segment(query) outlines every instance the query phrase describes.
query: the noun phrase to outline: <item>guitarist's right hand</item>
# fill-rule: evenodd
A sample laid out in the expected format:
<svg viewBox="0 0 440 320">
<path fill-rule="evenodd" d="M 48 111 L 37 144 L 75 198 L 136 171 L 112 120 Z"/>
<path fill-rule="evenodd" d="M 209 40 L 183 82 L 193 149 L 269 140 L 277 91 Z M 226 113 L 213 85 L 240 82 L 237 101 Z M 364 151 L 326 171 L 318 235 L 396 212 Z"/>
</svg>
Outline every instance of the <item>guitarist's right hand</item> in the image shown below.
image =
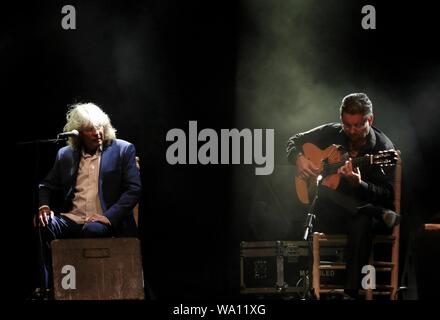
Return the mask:
<svg viewBox="0 0 440 320">
<path fill-rule="evenodd" d="M 300 154 L 297 158 L 296 162 L 297 172 L 298 176 L 301 178 L 305 180 L 309 178 L 310 177 L 317 177 L 320 172 L 320 168 L 319 168 L 314 165 L 312 161 L 307 158 L 302 154 Z"/>
</svg>

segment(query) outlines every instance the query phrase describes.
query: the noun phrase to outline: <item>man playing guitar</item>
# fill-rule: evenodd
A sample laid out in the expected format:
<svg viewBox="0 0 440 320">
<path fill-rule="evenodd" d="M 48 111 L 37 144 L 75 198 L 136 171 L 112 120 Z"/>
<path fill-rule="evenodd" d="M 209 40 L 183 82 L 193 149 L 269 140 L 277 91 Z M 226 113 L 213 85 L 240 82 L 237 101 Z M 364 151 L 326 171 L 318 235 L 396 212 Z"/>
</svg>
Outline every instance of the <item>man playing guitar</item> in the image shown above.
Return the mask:
<svg viewBox="0 0 440 320">
<path fill-rule="evenodd" d="M 315 230 L 321 232 L 346 233 L 348 237 L 347 258 L 347 275 L 345 292 L 356 299 L 362 278 L 361 268 L 367 264 L 371 248 L 373 232 L 380 226 L 389 230 L 399 222 L 399 217 L 394 211 L 393 199 L 394 165 L 397 155 L 394 150 L 394 145 L 388 137 L 373 125 L 373 106 L 367 95 L 363 93 L 352 93 L 343 98 L 340 110 L 340 123 L 329 123 L 295 135 L 289 139 L 287 146 L 287 155 L 290 162 L 297 166 L 297 174 L 295 178 L 297 193 L 302 203 L 310 203 L 315 195 L 317 177 L 323 178 L 316 203 L 313 210 L 317 215 Z"/>
</svg>

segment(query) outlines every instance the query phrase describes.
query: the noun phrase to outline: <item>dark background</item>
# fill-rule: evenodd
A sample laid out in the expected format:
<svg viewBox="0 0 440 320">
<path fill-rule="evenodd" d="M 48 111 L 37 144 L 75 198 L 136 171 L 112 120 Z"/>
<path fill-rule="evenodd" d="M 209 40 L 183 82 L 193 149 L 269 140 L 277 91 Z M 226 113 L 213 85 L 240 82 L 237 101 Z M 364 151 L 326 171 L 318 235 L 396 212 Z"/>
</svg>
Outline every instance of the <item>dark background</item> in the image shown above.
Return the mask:
<svg viewBox="0 0 440 320">
<path fill-rule="evenodd" d="M 394 108 L 390 116 L 382 102 L 377 123 L 403 151 L 404 171 L 402 242 L 402 263 L 410 250 L 413 232 L 422 223 L 431 219 L 439 210 L 435 198 L 435 184 L 439 175 L 434 159 L 440 127 L 439 94 L 439 52 L 435 45 L 438 31 L 435 8 L 426 2 L 405 6 L 394 0 L 385 4 L 373 1 L 377 11 L 377 30 L 366 31 L 360 28 L 362 1 L 341 1 L 336 4 L 319 1 L 309 1 L 307 15 L 297 11 L 292 15 L 300 33 L 303 25 L 317 31 L 306 35 L 315 53 L 313 81 L 332 83 L 342 78 L 353 84 L 333 91 L 338 100 L 317 104 L 316 121 L 303 122 L 304 127 L 264 121 L 250 100 L 241 104 L 242 92 L 257 92 L 252 81 L 240 72 L 254 50 L 242 50 L 243 46 L 252 47 L 252 39 L 258 39 L 264 32 L 255 21 L 250 1 L 166 1 L 103 1 L 37 2 L 2 7 L 1 70 L 5 129 L 13 139 L 12 153 L 5 150 L 6 170 L 13 182 L 7 201 L 14 209 L 14 227 L 7 228 L 9 238 L 13 237 L 12 296 L 25 300 L 33 290 L 36 274 L 32 271 L 36 258 L 31 218 L 36 211 L 34 193 L 37 183 L 52 166 L 57 146 L 41 145 L 38 154 L 34 145 L 20 145 L 16 142 L 55 137 L 63 129 L 67 107 L 72 103 L 91 101 L 101 106 L 110 116 L 120 138 L 133 142 L 141 161 L 143 189 L 140 218 L 140 227 L 145 275 L 158 299 L 203 298 L 211 299 L 239 297 L 239 241 L 274 240 L 299 240 L 302 234 L 303 210 L 298 204 L 289 179 L 292 173 L 284 158 L 284 145 L 290 135 L 321 123 L 319 108 L 333 108 L 336 117 L 340 98 L 351 91 L 366 91 L 374 101 L 393 102 Z M 169 165 L 166 161 L 166 133 L 174 127 L 188 131 L 188 120 L 198 120 L 198 128 L 274 128 L 276 133 L 275 149 L 276 169 L 272 176 L 254 176 L 254 166 L 222 165 Z M 61 25 L 61 7 L 66 4 L 74 5 L 77 13 L 77 30 L 62 30 Z M 279 3 L 269 4 L 258 0 L 255 5 L 278 7 Z M 370 89 L 387 97 L 375 99 L 370 93 Z M 256 215 L 262 202 L 266 207 L 264 215 Z M 309 57 L 305 55 L 299 62 L 307 66 Z M 278 111 L 276 103 L 265 106 Z M 300 118 L 302 111 L 292 108 Z M 402 116 L 409 120 L 400 125 Z M 414 299 L 417 288 L 411 287 Z"/>
</svg>

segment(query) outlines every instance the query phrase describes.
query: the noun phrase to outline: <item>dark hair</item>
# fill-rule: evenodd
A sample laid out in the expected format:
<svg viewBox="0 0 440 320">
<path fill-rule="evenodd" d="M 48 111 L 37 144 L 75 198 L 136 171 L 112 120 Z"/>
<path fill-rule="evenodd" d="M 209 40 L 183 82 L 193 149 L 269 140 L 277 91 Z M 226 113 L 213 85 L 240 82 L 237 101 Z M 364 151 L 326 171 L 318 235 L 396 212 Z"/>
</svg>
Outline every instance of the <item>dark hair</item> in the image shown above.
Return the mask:
<svg viewBox="0 0 440 320">
<path fill-rule="evenodd" d="M 342 116 L 343 113 L 354 114 L 361 114 L 364 116 L 368 116 L 373 114 L 373 107 L 371 101 L 366 94 L 362 93 L 351 93 L 343 98 L 340 109 L 340 115 Z"/>
</svg>

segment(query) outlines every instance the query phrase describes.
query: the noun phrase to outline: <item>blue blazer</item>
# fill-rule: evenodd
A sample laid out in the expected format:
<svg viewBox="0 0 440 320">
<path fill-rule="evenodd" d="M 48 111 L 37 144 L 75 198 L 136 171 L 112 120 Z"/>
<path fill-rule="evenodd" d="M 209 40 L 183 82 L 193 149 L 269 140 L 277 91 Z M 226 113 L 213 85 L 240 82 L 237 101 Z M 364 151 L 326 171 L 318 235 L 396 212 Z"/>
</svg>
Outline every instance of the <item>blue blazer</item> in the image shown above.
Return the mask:
<svg viewBox="0 0 440 320">
<path fill-rule="evenodd" d="M 99 197 L 103 213 L 111 222 L 115 235 L 119 237 L 128 237 L 137 235 L 137 228 L 134 220 L 133 211 L 134 206 L 139 202 L 141 191 L 141 184 L 139 171 L 136 165 L 135 154 L 136 154 L 134 145 L 126 141 L 119 139 L 115 139 L 108 145 L 103 147 L 100 163 L 99 182 Z M 61 193 L 63 197 L 62 206 L 62 212 L 69 212 L 72 208 L 73 201 L 80 159 L 80 151 L 76 151 L 71 146 L 67 146 L 60 149 L 57 154 L 54 166 L 47 176 L 39 186 L 39 206 L 50 204 L 51 197 L 57 192 Z"/>
</svg>

